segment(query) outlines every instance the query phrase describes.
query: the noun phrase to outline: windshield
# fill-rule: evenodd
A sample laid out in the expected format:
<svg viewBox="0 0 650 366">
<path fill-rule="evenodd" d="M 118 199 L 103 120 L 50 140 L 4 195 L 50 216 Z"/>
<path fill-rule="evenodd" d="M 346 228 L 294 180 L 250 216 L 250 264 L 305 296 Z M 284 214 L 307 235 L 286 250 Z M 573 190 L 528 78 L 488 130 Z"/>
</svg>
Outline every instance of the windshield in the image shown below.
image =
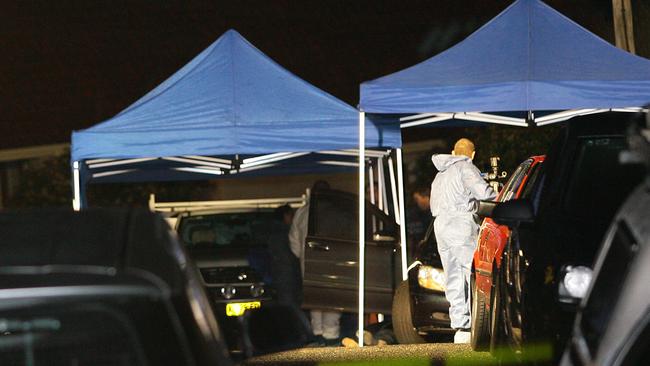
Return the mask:
<svg viewBox="0 0 650 366">
<path fill-rule="evenodd" d="M 5 366 L 36 366 L 40 365 L 57 366 L 100 366 L 181 365 L 190 364 L 187 339 L 178 330 L 174 320 L 175 314 L 169 312 L 169 304 L 165 304 L 163 300 L 154 298 L 118 296 L 114 298 L 103 298 L 88 300 L 71 299 L 71 301 L 58 300 L 32 306 L 4 309 L 0 309 L 0 365 Z"/>
<path fill-rule="evenodd" d="M 179 226 L 179 235 L 183 243 L 190 249 L 213 249 L 239 247 L 245 248 L 266 246 L 267 238 L 274 226 L 280 223 L 273 211 L 256 211 L 241 213 L 225 213 L 184 217 Z"/>
<path fill-rule="evenodd" d="M 641 182 L 644 172 L 644 167 L 640 165 L 628 164 L 620 164 L 619 159 L 620 153 L 628 147 L 624 136 L 615 136 L 613 137 L 594 137 L 584 138 L 579 141 L 573 167 L 564 201 L 564 207 L 571 214 L 581 217 L 597 217 L 605 219 L 609 219 L 634 187 Z"/>
</svg>

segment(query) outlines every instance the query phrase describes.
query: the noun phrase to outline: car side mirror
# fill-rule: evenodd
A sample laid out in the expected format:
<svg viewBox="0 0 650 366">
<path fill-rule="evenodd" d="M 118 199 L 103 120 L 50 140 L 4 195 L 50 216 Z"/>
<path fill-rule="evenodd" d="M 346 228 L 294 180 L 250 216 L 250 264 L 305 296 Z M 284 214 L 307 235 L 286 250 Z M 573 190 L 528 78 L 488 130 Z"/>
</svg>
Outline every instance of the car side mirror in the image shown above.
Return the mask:
<svg viewBox="0 0 650 366">
<path fill-rule="evenodd" d="M 305 315 L 298 307 L 284 304 L 264 304 L 266 305 L 258 309 L 250 310 L 246 312 L 243 320 L 243 325 L 244 331 L 243 338 L 247 356 L 253 356 L 289 350 L 304 347 L 313 337 L 309 323 Z"/>
<path fill-rule="evenodd" d="M 532 222 L 534 219 L 534 211 L 531 203 L 527 200 L 510 200 L 505 202 L 497 203 L 493 208 L 487 217 L 491 217 L 498 225 L 506 225 L 511 228 L 517 226 L 522 222 Z"/>
<path fill-rule="evenodd" d="M 477 215 L 481 217 L 491 217 L 493 211 L 495 206 L 499 203 L 495 201 L 479 201 L 479 205 L 477 211 Z"/>
</svg>

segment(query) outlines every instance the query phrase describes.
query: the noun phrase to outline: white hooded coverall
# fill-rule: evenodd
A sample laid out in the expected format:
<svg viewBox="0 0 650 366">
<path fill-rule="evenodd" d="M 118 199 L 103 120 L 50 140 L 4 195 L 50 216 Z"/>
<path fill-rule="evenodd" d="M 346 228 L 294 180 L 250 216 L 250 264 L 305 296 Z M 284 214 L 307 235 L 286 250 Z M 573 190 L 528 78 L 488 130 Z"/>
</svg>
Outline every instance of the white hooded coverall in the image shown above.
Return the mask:
<svg viewBox="0 0 650 366">
<path fill-rule="evenodd" d="M 432 214 L 435 218 L 434 229 L 440 256 L 445 274 L 446 297 L 450 304 L 449 314 L 452 328 L 465 330 L 470 328 L 470 291 L 469 282 L 472 259 L 476 244 L 479 227 L 475 220 L 475 213 L 477 209 L 479 200 L 493 200 L 496 195 L 494 191 L 481 176 L 479 170 L 472 163 L 471 158 L 461 155 L 436 154 L 431 157 L 435 167 L 439 171 L 431 185 L 430 207 Z"/>
<path fill-rule="evenodd" d="M 307 197 L 307 204 L 297 209 L 293 219 L 289 233 L 289 240 L 291 251 L 300 259 L 301 272 L 304 278 L 305 261 L 304 257 L 305 245 L 305 241 L 307 236 L 309 209 L 309 197 Z M 310 311 L 311 324 L 314 335 L 321 336 L 326 339 L 335 339 L 340 337 L 340 324 L 341 312 L 315 310 Z"/>
</svg>

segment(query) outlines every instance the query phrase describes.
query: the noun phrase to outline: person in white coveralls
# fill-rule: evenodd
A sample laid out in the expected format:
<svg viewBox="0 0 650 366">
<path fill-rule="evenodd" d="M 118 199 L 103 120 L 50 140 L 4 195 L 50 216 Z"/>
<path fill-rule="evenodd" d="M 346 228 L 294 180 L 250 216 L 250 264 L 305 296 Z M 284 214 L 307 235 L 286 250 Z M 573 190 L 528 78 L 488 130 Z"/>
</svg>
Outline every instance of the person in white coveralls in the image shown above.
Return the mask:
<svg viewBox="0 0 650 366">
<path fill-rule="evenodd" d="M 434 230 L 445 275 L 446 297 L 450 304 L 449 313 L 452 328 L 457 330 L 454 337 L 454 343 L 470 343 L 470 289 L 469 284 L 471 264 L 479 229 L 475 214 L 480 200 L 493 200 L 496 195 L 494 191 L 482 177 L 478 168 L 472 164 L 475 153 L 475 146 L 469 139 L 463 138 L 457 141 L 451 154 L 436 154 L 432 156 L 432 161 L 438 172 L 431 185 L 430 208 L 434 221 Z"/>
</svg>

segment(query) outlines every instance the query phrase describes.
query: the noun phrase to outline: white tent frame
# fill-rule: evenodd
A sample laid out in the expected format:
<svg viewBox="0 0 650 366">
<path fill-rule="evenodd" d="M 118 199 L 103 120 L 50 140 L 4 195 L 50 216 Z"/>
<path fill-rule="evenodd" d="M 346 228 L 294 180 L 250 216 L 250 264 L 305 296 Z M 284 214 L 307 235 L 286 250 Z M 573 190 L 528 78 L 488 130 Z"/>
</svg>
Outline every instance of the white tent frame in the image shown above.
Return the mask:
<svg viewBox="0 0 650 366">
<path fill-rule="evenodd" d="M 400 118 L 400 126 L 402 129 L 455 119 L 506 125 L 525 127 L 531 125 L 542 126 L 550 124 L 557 123 L 570 119 L 574 117 L 592 114 L 610 112 L 627 112 L 634 113 L 648 110 L 641 108 L 613 108 L 611 109 L 576 109 L 563 111 L 536 118 L 533 112 L 529 111 L 529 118 L 518 118 L 502 116 L 494 114 L 477 112 L 439 113 L 422 113 Z"/>
<path fill-rule="evenodd" d="M 131 165 L 157 160 L 165 160 L 188 164 L 188 166 L 170 168 L 170 170 L 202 174 L 209 176 L 218 176 L 228 174 L 234 174 L 274 167 L 279 162 L 306 155 L 313 152 L 280 152 L 242 159 L 242 164 L 236 167 L 234 161 L 228 159 L 194 155 L 184 156 L 115 159 L 102 158 L 86 160 L 85 163 L 89 170 L 92 178 L 98 178 L 132 173 L 138 171 L 138 167 Z M 348 149 L 346 150 L 331 150 L 317 151 L 312 153 L 332 156 L 331 160 L 326 159 L 318 160 L 316 164 L 324 165 L 358 167 L 358 162 L 340 161 L 336 160 L 336 156 L 357 156 L 358 149 Z M 73 164 L 73 199 L 72 206 L 75 211 L 79 211 L 81 207 L 80 192 L 81 192 L 80 171 L 82 162 L 76 161 Z M 389 150 L 369 150 L 365 152 L 368 158 L 382 159 L 389 155 Z M 114 166 L 115 170 L 97 172 L 93 172 L 93 169 L 105 168 Z M 385 210 L 384 206 L 380 207 Z"/>
</svg>

